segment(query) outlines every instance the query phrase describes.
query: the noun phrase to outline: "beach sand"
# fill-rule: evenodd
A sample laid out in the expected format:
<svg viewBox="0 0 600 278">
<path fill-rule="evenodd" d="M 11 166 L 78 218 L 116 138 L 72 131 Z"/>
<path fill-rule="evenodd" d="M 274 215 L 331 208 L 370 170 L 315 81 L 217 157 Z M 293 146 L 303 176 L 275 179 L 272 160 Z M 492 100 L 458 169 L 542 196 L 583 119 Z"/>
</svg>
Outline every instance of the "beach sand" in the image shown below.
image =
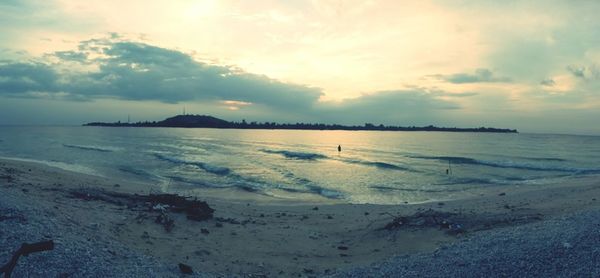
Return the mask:
<svg viewBox="0 0 600 278">
<path fill-rule="evenodd" d="M 175 225 L 170 232 L 154 221 L 160 212 L 150 209 L 134 208 L 91 198 L 75 198 L 72 192 L 114 192 L 145 195 L 161 191 L 156 186 L 123 181 L 71 172 L 36 163 L 0 159 L 0 226 L 5 231 L 14 227 L 36 229 L 36 221 L 51 221 L 53 228 L 45 232 L 40 240 L 55 239 L 55 249 L 35 256 L 51 256 L 58 250 L 75 250 L 76 241 L 68 238 L 82 236 L 93 245 L 101 246 L 98 252 L 111 257 L 114 264 L 126 264 L 128 255 L 119 252 L 131 252 L 153 259 L 147 261 L 151 270 L 154 259 L 161 265 L 153 274 L 170 273 L 176 278 L 179 273 L 178 264 L 183 263 L 192 267 L 194 272 L 217 276 L 283 277 L 288 276 L 301 277 L 343 273 L 348 269 L 367 266 L 401 255 L 433 252 L 483 231 L 529 224 L 587 210 L 600 208 L 600 180 L 594 177 L 574 178 L 559 184 L 516 186 L 501 186 L 488 188 L 467 199 L 419 204 L 390 205 L 348 204 L 327 200 L 293 201 L 222 189 L 196 191 L 192 192 L 215 210 L 213 219 L 198 222 L 186 219 L 184 214 L 168 212 Z M 36 241 L 30 237 L 16 238 L 0 240 L 0 264 L 8 261 L 14 248 L 25 242 Z M 51 278 L 66 273 L 75 277 L 87 275 L 63 267 L 45 269 Z M 25 261 L 16 267 L 25 273 L 36 266 Z M 6 217 L 9 211 L 18 212 L 19 217 Z M 101 256 L 92 252 L 79 256 Z"/>
</svg>

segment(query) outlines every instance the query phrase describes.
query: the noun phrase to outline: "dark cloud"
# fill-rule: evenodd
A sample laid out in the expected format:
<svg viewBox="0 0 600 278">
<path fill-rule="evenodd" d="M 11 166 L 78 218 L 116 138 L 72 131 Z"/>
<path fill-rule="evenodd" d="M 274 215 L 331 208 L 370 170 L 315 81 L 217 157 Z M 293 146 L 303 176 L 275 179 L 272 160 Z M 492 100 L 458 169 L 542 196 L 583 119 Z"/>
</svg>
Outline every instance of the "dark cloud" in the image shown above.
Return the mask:
<svg viewBox="0 0 600 278">
<path fill-rule="evenodd" d="M 54 52 L 53 55 L 60 59 L 64 61 L 73 61 L 86 64 L 88 63 L 87 54 L 88 53 L 73 51 L 57 51 L 59 52 Z"/>
<path fill-rule="evenodd" d="M 263 115 L 278 118 L 295 118 L 299 120 L 324 121 L 352 123 L 365 121 L 380 122 L 390 124 L 411 119 L 428 124 L 442 111 L 460 108 L 456 104 L 440 99 L 446 94 L 439 91 L 429 91 L 425 88 L 412 88 L 405 90 L 375 92 L 337 103 L 317 101 L 323 93 L 319 88 L 283 82 L 265 76 L 245 72 L 237 68 L 198 62 L 186 53 L 137 42 L 123 41 L 114 35 L 108 38 L 87 40 L 80 43 L 78 50 L 56 52 L 46 56 L 54 59 L 54 63 L 0 62 L 0 94 L 10 97 L 31 98 L 45 98 L 82 101 L 109 99 L 143 101 L 157 101 L 165 103 L 194 102 L 211 103 L 231 109 L 222 103 L 244 103 L 238 109 L 250 112 L 260 109 Z"/>
<path fill-rule="evenodd" d="M 551 87 L 557 84 L 556 83 L 552 78 L 547 78 L 543 80 L 540 83 L 541 85 Z"/>
<path fill-rule="evenodd" d="M 437 91 L 431 92 L 420 89 L 382 91 L 352 99 L 348 99 L 336 104 L 328 103 L 322 104 L 317 110 L 322 117 L 326 118 L 333 122 L 355 123 L 363 121 L 381 122 L 388 124 L 428 124 L 438 121 L 444 111 L 460 109 L 458 105 L 453 102 L 443 100 L 439 98 L 444 93 Z"/>
<path fill-rule="evenodd" d="M 99 70 L 74 72 L 39 63 L 7 63 L 0 65 L 0 91 L 14 95 L 31 92 L 61 93 L 69 98 L 77 99 L 114 98 L 129 100 L 156 100 L 168 103 L 198 100 L 233 100 L 266 104 L 274 107 L 283 106 L 287 109 L 306 108 L 314 104 L 322 94 L 320 89 L 307 86 L 287 83 L 271 79 L 265 76 L 248 73 L 228 67 L 203 63 L 194 60 L 185 53 L 135 42 L 120 41 L 116 42 L 104 39 L 83 41 L 78 51 L 61 51 L 52 54 L 64 62 L 78 62 L 83 66 L 89 64 L 96 66 Z M 88 59 L 92 54 L 101 58 Z"/>
<path fill-rule="evenodd" d="M 0 93 L 5 95 L 16 96 L 22 95 L 33 92 L 48 92 L 55 93 L 60 91 L 58 82 L 59 76 L 53 68 L 45 64 L 39 63 L 15 63 L 5 62 L 0 64 Z"/>
<path fill-rule="evenodd" d="M 571 65 L 567 66 L 567 70 L 574 76 L 578 78 L 589 80 L 600 80 L 600 69 L 597 64 L 593 63 L 587 66 L 581 66 Z"/>
<path fill-rule="evenodd" d="M 448 75 L 437 74 L 435 75 L 431 75 L 431 77 L 448 82 L 456 84 L 471 83 L 497 82 L 509 82 L 512 80 L 507 77 L 498 77 L 493 74 L 489 69 L 481 68 L 480 69 L 476 69 L 474 73 L 459 73 Z"/>
<path fill-rule="evenodd" d="M 468 93 L 455 93 L 445 94 L 446 97 L 452 97 L 461 98 L 477 96 L 480 94 L 478 93 L 470 92 Z"/>
<path fill-rule="evenodd" d="M 580 78 L 585 78 L 586 67 L 582 66 L 575 66 L 571 65 L 567 67 L 567 70 L 574 76 Z"/>
</svg>

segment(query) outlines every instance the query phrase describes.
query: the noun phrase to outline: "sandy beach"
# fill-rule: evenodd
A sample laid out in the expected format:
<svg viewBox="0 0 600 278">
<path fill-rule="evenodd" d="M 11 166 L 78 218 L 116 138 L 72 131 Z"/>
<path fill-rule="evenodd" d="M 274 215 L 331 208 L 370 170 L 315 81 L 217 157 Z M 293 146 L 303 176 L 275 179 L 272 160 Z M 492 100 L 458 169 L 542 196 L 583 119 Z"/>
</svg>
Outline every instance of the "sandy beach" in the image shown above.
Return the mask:
<svg viewBox="0 0 600 278">
<path fill-rule="evenodd" d="M 133 207 L 126 196 L 143 196 L 160 193 L 161 188 L 146 184 L 140 184 L 66 171 L 40 164 L 2 159 L 0 163 L 0 264 L 4 264 L 21 244 L 47 240 L 55 241 L 55 249 L 21 258 L 13 273 L 13 277 L 88 277 L 97 276 L 146 277 L 181 277 L 180 263 L 190 266 L 196 276 L 305 277 L 335 275 L 380 276 L 368 270 L 392 258 L 429 254 L 452 249 L 482 234 L 505 229 L 520 229 L 581 213 L 597 213 L 600 209 L 600 180 L 593 177 L 582 177 L 555 184 L 488 188 L 467 199 L 417 204 L 393 205 L 345 204 L 329 200 L 293 201 L 224 190 L 206 190 L 190 192 L 214 209 L 213 218 L 203 221 L 189 220 L 184 214 L 141 202 Z M 169 229 L 157 219 L 160 214 L 166 214 L 174 223 Z M 112 196 L 123 201 L 115 202 L 105 196 Z M 486 276 L 484 271 L 474 276 Z M 393 276 L 393 271 L 384 274 Z"/>
</svg>

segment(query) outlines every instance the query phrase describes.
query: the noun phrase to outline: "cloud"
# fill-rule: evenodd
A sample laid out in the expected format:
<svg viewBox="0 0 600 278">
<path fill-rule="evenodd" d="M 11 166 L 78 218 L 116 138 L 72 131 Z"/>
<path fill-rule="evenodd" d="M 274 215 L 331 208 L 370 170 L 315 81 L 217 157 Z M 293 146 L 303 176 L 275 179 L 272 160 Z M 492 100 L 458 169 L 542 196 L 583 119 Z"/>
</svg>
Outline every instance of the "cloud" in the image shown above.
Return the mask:
<svg viewBox="0 0 600 278">
<path fill-rule="evenodd" d="M 236 111 L 240 109 L 241 108 L 252 105 L 252 103 L 248 102 L 239 101 L 226 100 L 220 102 L 229 110 Z"/>
<path fill-rule="evenodd" d="M 580 67 L 571 65 L 567 67 L 567 70 L 574 76 L 579 78 L 583 78 L 587 77 L 585 75 L 586 67 L 582 66 Z"/>
<path fill-rule="evenodd" d="M 41 63 L 23 63 L 25 62 L 7 63 L 0 63 L 0 94 L 3 94 L 11 96 L 28 96 L 29 93 L 43 92 L 56 93 L 60 91 L 58 82 L 59 76 L 55 70 L 51 66 Z"/>
<path fill-rule="evenodd" d="M 461 109 L 459 105 L 451 101 L 443 100 L 440 97 L 446 94 L 439 91 L 430 91 L 417 88 L 405 90 L 379 91 L 374 93 L 364 95 L 357 98 L 348 99 L 338 103 L 324 103 L 316 109 L 321 116 L 331 122 L 351 123 L 359 123 L 362 121 L 380 122 L 388 124 L 404 124 L 409 123 L 419 125 L 429 124 L 439 121 L 447 111 Z"/>
<path fill-rule="evenodd" d="M 541 85 L 551 87 L 555 85 L 556 85 L 556 83 L 553 78 L 547 78 L 545 79 L 540 82 Z"/>
<path fill-rule="evenodd" d="M 441 74 L 431 75 L 431 77 L 451 83 L 457 84 L 472 83 L 502 82 L 509 82 L 512 80 L 507 77 L 499 77 L 494 75 L 493 72 L 488 69 L 480 68 L 476 69 L 474 73 L 458 73 L 449 75 L 445 75 Z"/>
<path fill-rule="evenodd" d="M 575 77 L 588 80 L 600 80 L 600 68 L 594 63 L 591 64 L 587 66 L 583 66 L 571 65 L 567 66 L 567 71 L 568 71 Z"/>
<path fill-rule="evenodd" d="M 320 89 L 307 86 L 283 82 L 260 75 L 245 72 L 235 68 L 218 65 L 214 65 L 196 61 L 189 55 L 179 51 L 162 48 L 137 42 L 115 40 L 115 35 L 110 38 L 89 40 L 82 42 L 77 51 L 62 51 L 51 54 L 59 60 L 57 64 L 43 63 L 11 62 L 0 64 L 0 92 L 15 97 L 31 96 L 32 91 L 47 93 L 39 96 L 60 96 L 71 99 L 90 100 L 101 98 L 113 98 L 127 100 L 153 100 L 169 103 L 200 100 L 230 100 L 263 104 L 273 107 L 285 107 L 285 109 L 302 109 L 312 106 L 322 94 Z M 67 64 L 73 62 L 88 70 L 75 70 Z"/>
<path fill-rule="evenodd" d="M 16 98 L 54 99 L 72 101 L 123 100 L 130 101 L 156 101 L 168 104 L 195 102 L 213 106 L 234 113 L 239 110 L 255 114 L 259 112 L 270 119 L 342 122 L 351 124 L 367 121 L 388 123 L 413 122 L 429 124 L 440 112 L 460 108 L 453 102 L 441 98 L 452 95 L 417 87 L 404 90 L 379 91 L 338 102 L 319 102 L 323 92 L 319 88 L 280 81 L 261 75 L 246 72 L 236 67 L 211 64 L 195 60 L 192 56 L 180 51 L 158 47 L 144 43 L 124 40 L 119 36 L 112 35 L 108 37 L 82 41 L 76 50 L 54 52 L 44 56 L 45 62 L 9 61 L 0 64 L 0 95 Z"/>
<path fill-rule="evenodd" d="M 87 53 L 74 51 L 58 51 L 53 53 L 54 56 L 63 61 L 72 61 L 82 63 L 87 63 Z"/>
</svg>

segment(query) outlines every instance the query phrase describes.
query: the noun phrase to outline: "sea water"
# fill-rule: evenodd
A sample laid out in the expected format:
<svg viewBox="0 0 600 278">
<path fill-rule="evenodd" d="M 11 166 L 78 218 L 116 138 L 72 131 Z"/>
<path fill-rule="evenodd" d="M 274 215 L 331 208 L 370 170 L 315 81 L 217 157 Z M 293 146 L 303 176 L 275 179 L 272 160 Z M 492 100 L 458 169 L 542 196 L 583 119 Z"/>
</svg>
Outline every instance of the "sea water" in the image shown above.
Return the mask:
<svg viewBox="0 0 600 278">
<path fill-rule="evenodd" d="M 84 173 L 154 184 L 170 185 L 178 189 L 226 188 L 287 199 L 309 195 L 355 203 L 398 204 L 460 198 L 474 194 L 480 189 L 492 187 L 537 186 L 576 177 L 600 175 L 600 137 L 588 136 L 536 134 L 423 132 L 359 131 L 267 130 L 157 128 L 65 127 L 32 127 L 0 126 L 0 156 L 41 162 L 54 166 Z"/>
</svg>

